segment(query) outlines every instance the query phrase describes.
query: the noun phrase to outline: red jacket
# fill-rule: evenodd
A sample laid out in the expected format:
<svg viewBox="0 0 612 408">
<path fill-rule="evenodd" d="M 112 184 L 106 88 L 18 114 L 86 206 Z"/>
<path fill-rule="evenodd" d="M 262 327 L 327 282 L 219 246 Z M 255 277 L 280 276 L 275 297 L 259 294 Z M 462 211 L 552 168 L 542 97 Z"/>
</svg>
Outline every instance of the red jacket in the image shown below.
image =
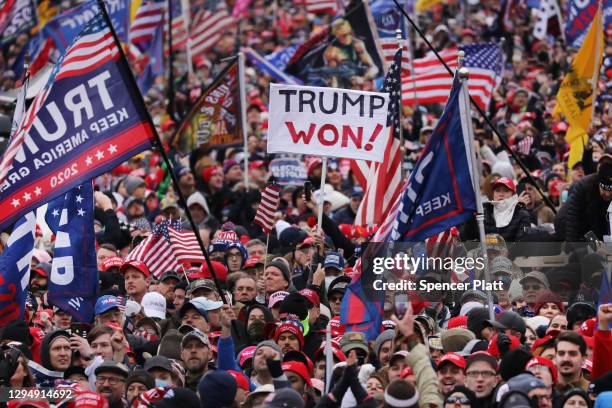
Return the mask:
<svg viewBox="0 0 612 408">
<path fill-rule="evenodd" d="M 594 380 L 612 370 L 612 360 L 610 357 L 612 354 L 612 334 L 610 330 L 597 330 L 594 335 L 593 365 L 591 376 L 591 380 Z"/>
</svg>

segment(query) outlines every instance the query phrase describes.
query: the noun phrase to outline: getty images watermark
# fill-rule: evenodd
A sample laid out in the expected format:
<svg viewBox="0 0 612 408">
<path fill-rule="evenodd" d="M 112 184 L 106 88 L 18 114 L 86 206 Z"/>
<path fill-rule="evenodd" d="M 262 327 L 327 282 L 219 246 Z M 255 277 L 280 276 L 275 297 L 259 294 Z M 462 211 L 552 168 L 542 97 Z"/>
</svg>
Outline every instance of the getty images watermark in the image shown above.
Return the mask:
<svg viewBox="0 0 612 408">
<path fill-rule="evenodd" d="M 441 282 L 426 278 L 437 275 L 433 271 L 451 270 L 458 274 L 468 274 L 472 271 L 483 271 L 485 264 L 484 257 L 448 257 L 410 256 L 406 254 L 397 254 L 390 257 L 372 257 L 372 270 L 374 274 L 379 275 L 381 279 L 375 279 L 372 284 L 374 290 L 387 291 L 421 291 L 425 292 L 442 291 L 464 291 L 474 289 L 486 291 L 496 291 L 503 290 L 503 283 L 499 281 L 488 281 L 484 279 L 476 279 L 459 282 Z M 400 279 L 399 281 L 390 281 L 383 279 L 382 274 L 390 270 L 396 275 L 418 275 L 419 280 Z"/>
</svg>

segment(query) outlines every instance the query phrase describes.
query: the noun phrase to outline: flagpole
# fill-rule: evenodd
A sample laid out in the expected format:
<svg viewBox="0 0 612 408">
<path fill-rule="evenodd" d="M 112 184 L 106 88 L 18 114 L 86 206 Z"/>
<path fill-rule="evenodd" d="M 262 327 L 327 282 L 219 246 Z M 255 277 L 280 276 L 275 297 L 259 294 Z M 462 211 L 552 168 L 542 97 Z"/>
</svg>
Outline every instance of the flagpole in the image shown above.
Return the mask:
<svg viewBox="0 0 612 408">
<path fill-rule="evenodd" d="M 170 118 L 174 120 L 174 85 L 173 62 L 173 46 L 172 23 L 172 7 L 171 0 L 167 0 L 168 14 L 168 40 L 169 52 L 168 61 L 169 65 L 168 80 L 168 101 L 167 112 Z M 107 14 L 106 9 L 104 9 L 105 16 Z M 114 33 L 114 28 L 112 28 L 112 29 Z M 109 23 L 109 25 L 113 25 Z"/>
<path fill-rule="evenodd" d="M 186 200 L 179 186 L 179 183 L 173 166 L 169 158 L 148 110 L 144 109 L 148 123 L 153 133 L 154 140 L 166 165 L 176 192 L 179 197 L 179 201 L 184 208 L 185 214 L 195 235 L 218 292 L 224 304 L 228 304 L 227 300 L 214 269 L 210 258 L 198 229 L 194 221 L 190 211 L 186 204 Z M 138 85 L 129 67 L 128 61 L 122 48 L 105 6 L 104 0 L 98 0 L 98 4 L 107 25 L 113 36 L 116 45 L 119 50 L 120 61 L 128 70 L 126 77 L 133 89 L 138 90 Z M 141 93 L 137 92 L 138 102 L 145 107 L 144 99 Z M 238 336 L 240 335 L 234 321 L 231 322 Z"/>
<path fill-rule="evenodd" d="M 327 156 L 322 156 L 322 170 L 320 188 L 319 192 L 318 209 L 317 229 L 317 233 L 321 233 L 322 229 L 323 205 L 324 207 L 324 188 L 326 179 L 327 167 Z"/>
<path fill-rule="evenodd" d="M 239 88 L 240 102 L 241 128 L 243 140 L 244 158 L 244 175 L 245 191 L 249 191 L 248 164 L 248 148 L 247 133 L 246 112 L 245 69 L 245 56 L 242 51 L 238 53 L 239 63 L 238 69 L 239 73 Z"/>
<path fill-rule="evenodd" d="M 603 0 L 600 0 L 599 2 L 597 14 L 597 21 L 594 20 L 592 24 L 597 24 L 596 41 L 594 61 L 593 74 L 591 81 L 592 83 L 592 101 L 591 116 L 589 126 L 591 126 L 594 120 L 596 100 L 598 87 L 599 69 L 597 69 L 601 58 L 600 54 L 601 40 L 601 27 L 603 27 L 602 22 L 602 16 L 603 12 L 602 3 Z"/>
<path fill-rule="evenodd" d="M 333 357 L 331 339 L 331 324 L 329 321 L 326 328 L 325 351 L 325 392 L 327 395 L 330 391 L 332 379 L 333 371 Z"/>
<path fill-rule="evenodd" d="M 476 103 L 470 95 L 469 98 L 470 102 L 485 121 L 489 127 L 497 137 L 500 142 L 506 151 L 514 158 L 516 162 L 523 171 L 525 175 L 535 187 L 548 207 L 556 214 L 557 210 L 555 206 L 547 195 L 542 190 L 531 174 L 531 172 L 524 163 L 509 146 L 507 141 L 502 137 L 497 129 L 477 103 Z M 398 0 L 393 0 L 396 6 L 419 35 L 451 76 L 455 76 L 453 72 L 427 38 L 398 2 Z"/>
<path fill-rule="evenodd" d="M 405 176 L 404 161 L 406 155 L 405 150 L 404 142 L 402 113 L 401 88 L 401 82 L 399 87 L 400 91 L 400 96 L 398 106 L 398 119 L 399 127 L 400 149 L 401 154 L 400 171 L 401 177 L 403 180 Z M 398 47 L 398 51 L 403 49 L 402 39 L 402 30 L 397 28 L 396 33 L 396 38 Z M 400 57 L 398 69 L 400 73 L 400 79 L 401 77 L 401 66 L 402 62 Z"/>
<path fill-rule="evenodd" d="M 463 105 L 463 109 L 460 109 L 462 125 L 467 128 L 468 138 L 467 148 L 470 155 L 472 182 L 476 200 L 477 208 L 477 212 L 476 217 L 478 225 L 481 249 L 483 256 L 485 281 L 490 284 L 491 280 L 487 251 L 486 236 L 484 224 L 484 213 L 480 189 L 479 172 L 476 170 L 479 168 L 473 145 L 475 141 L 472 122 L 470 112 L 471 111 L 468 87 L 469 69 L 462 67 L 464 52 L 460 50 L 459 55 L 459 67 L 461 67 L 458 72 L 462 85 L 459 103 Z M 492 294 L 490 288 L 486 290 L 488 302 L 489 316 L 493 322 L 495 317 Z"/>
</svg>

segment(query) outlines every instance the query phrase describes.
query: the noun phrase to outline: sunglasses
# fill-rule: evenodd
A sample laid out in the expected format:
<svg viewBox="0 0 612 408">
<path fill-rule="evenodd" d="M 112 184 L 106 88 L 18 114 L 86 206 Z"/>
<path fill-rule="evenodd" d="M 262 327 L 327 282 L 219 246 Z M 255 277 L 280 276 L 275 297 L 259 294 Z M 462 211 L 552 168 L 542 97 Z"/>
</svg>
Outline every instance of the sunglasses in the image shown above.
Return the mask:
<svg viewBox="0 0 612 408">
<path fill-rule="evenodd" d="M 454 404 L 459 403 L 463 405 L 471 404 L 468 398 L 463 396 L 461 397 L 456 396 L 454 397 L 450 396 L 446 401 L 446 403 Z"/>
</svg>

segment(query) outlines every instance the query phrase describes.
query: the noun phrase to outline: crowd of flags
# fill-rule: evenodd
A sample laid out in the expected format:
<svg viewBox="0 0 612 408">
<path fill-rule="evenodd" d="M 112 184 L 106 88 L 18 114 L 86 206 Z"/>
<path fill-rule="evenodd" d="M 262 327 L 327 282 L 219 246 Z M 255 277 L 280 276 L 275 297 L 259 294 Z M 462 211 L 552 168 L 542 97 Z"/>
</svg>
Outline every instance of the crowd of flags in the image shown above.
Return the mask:
<svg viewBox="0 0 612 408">
<path fill-rule="evenodd" d="M 475 210 L 475 189 L 468 147 L 466 103 L 462 104 L 463 84 L 456 77 L 458 50 L 465 53 L 462 64 L 470 70 L 468 89 L 475 103 L 485 110 L 502 77 L 504 64 L 502 48 L 496 43 L 476 43 L 440 51 L 447 68 L 432 54 L 411 61 L 409 48 L 387 35 L 378 45 L 382 50 L 380 57 L 388 67 L 380 90 L 390 94 L 385 162 L 379 163 L 353 162 L 350 167 L 366 191 L 354 225 L 379 225 L 373 242 L 403 242 L 433 238 L 437 243 L 451 240 L 452 227 L 471 218 Z M 131 98 L 138 123 L 133 125 L 144 135 L 143 140 L 113 157 L 115 145 L 108 144 L 108 160 L 104 166 L 94 167 L 63 187 L 49 191 L 32 191 L 3 204 L 13 212 L 0 220 L 2 229 L 13 223 L 13 231 L 0 258 L 0 269 L 7 272 L 0 276 L 0 323 L 22 316 L 34 241 L 35 221 L 32 209 L 49 202 L 47 220 L 57 237 L 53 269 L 69 268 L 80 275 L 71 287 L 59 289 L 50 284 L 50 299 L 84 322 L 90 319 L 97 292 L 93 229 L 93 193 L 90 180 L 134 154 L 151 146 L 154 141 L 151 121 L 140 98 Z M 25 110 L 25 96 L 18 100 L 14 127 L 9 144 L 0 164 L 0 185 L 13 170 L 13 160 L 21 153 L 29 130 L 43 108 L 53 102 L 53 85 L 68 78 L 79 82 L 103 67 L 123 65 L 121 49 L 95 1 L 89 1 L 49 21 L 42 31 L 47 36 L 34 59 L 50 54 L 49 43 L 61 54 L 48 84 Z M 140 90 L 133 88 L 129 80 L 123 86 L 134 95 L 146 92 L 154 76 L 162 74 L 165 37 L 172 36 L 172 50 L 189 49 L 192 58 L 210 51 L 224 34 L 237 29 L 240 18 L 248 8 L 249 0 L 238 1 L 231 13 L 224 2 L 206 2 L 197 10 L 184 10 L 179 1 L 173 1 L 169 11 L 165 3 L 144 0 L 130 25 L 127 9 L 109 7 L 108 14 L 119 41 L 127 42 L 143 54 L 152 49 L 150 62 L 137 79 Z M 566 21 L 568 41 L 580 42 L 581 47 L 560 89 L 559 108 L 569 122 L 572 147 L 583 142 L 592 112 L 592 103 L 577 100 L 581 80 L 597 80 L 602 49 L 603 11 L 600 7 L 588 25 L 583 28 L 587 10 L 575 10 L 575 21 Z M 139 244 L 126 259 L 144 261 L 153 276 L 158 277 L 167 270 L 180 270 L 186 263 L 202 263 L 204 259 L 194 232 L 183 228 L 178 220 L 168 220 L 154 226 L 153 233 Z M 416 104 L 447 103 L 443 115 L 406 182 L 401 172 L 401 107 Z M 370 291 L 372 275 L 359 259 L 356 266 L 357 272 L 343 302 L 343 322 L 353 329 L 366 332 L 371 339 L 379 329 L 383 298 Z M 260 56 L 251 48 L 244 51 L 255 66 L 282 82 L 297 80 L 284 71 L 290 61 L 294 63 L 309 52 L 308 43 L 265 57 Z M 275 212 L 280 201 L 280 188 L 272 184 L 264 188 L 255 221 L 267 234 L 273 229 Z M 26 30 L 27 26 L 11 27 L 7 18 L 24 12 L 31 2 L 14 0 L 4 3 L 0 12 L 0 28 L 3 42 L 10 41 L 9 35 Z M 341 0 L 304 0 L 303 5 L 311 12 L 341 16 L 345 6 Z M 559 10 L 547 0 L 539 0 L 540 22 L 537 26 L 537 38 L 547 38 L 549 18 L 559 18 Z M 418 213 L 419 205 L 449 191 L 449 206 L 428 214 Z M 94 13 L 95 17 L 76 26 L 61 23 L 87 12 Z M 72 252 L 76 236 L 85 241 L 86 256 Z M 534 139 L 524 139 L 517 147 L 525 155 L 530 151 Z M 89 166 L 93 159 L 86 150 L 74 151 L 75 161 L 82 157 Z M 510 11 L 515 4 L 508 0 L 501 5 Z M 109 140 L 121 134 L 111 133 L 103 136 Z M 79 263 L 66 264 L 68 258 L 79 259 Z M 422 8 L 437 2 L 420 2 Z M 389 27 L 369 27 L 388 32 Z M 106 153 L 99 149 L 98 162 Z M 12 190 L 24 187 L 26 180 Z"/>
</svg>

